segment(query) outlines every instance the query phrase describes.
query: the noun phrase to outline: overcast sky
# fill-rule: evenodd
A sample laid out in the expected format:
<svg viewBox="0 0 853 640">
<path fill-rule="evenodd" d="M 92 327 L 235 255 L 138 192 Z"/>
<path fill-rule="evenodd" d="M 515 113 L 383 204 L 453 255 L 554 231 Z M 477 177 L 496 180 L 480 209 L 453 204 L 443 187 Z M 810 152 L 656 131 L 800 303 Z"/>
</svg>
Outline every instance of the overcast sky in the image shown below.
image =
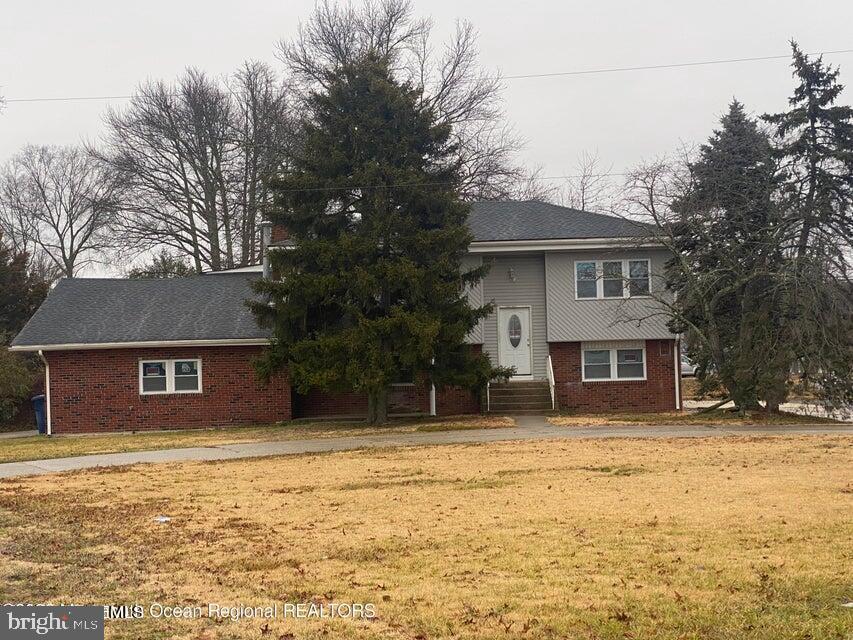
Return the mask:
<svg viewBox="0 0 853 640">
<path fill-rule="evenodd" d="M 437 37 L 450 32 L 456 19 L 468 19 L 479 29 L 482 65 L 509 75 L 676 63 L 788 53 L 788 40 L 795 37 L 806 52 L 853 48 L 853 1 L 827 0 L 810 3 L 795 0 L 577 1 L 528 2 L 489 0 L 415 2 L 417 13 L 434 17 Z M 0 91 L 7 99 L 128 94 L 145 78 L 173 79 L 187 66 L 196 66 L 216 75 L 229 73 L 248 57 L 275 62 L 274 44 L 294 34 L 299 21 L 310 13 L 314 2 L 303 0 L 147 0 L 141 3 L 124 0 L 4 0 L 0 9 Z M 689 68 L 506 81 L 505 98 L 508 118 L 528 141 L 523 159 L 531 165 L 542 165 L 546 175 L 572 173 L 577 156 L 583 151 L 596 152 L 617 171 L 671 150 L 681 142 L 704 140 L 733 95 L 755 113 L 782 110 L 792 85 L 787 59 Z M 9 103 L 0 117 L 0 161 L 4 161 L 25 143 L 66 144 L 99 137 L 104 101 L 78 102 Z M 842 79 L 853 85 L 853 54 L 835 54 L 826 58 L 842 65 Z M 843 95 L 848 104 L 853 100 L 853 87 Z"/>
</svg>

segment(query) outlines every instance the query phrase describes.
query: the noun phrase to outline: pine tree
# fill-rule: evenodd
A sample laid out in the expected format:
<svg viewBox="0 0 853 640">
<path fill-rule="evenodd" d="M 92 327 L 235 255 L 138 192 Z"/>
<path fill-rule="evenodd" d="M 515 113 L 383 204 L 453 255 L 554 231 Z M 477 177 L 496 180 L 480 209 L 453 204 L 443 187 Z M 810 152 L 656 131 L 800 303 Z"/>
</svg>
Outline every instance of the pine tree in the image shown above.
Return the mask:
<svg viewBox="0 0 853 640">
<path fill-rule="evenodd" d="M 183 277 L 187 277 L 198 273 L 191 265 L 188 260 L 181 256 L 173 254 L 164 249 L 152 257 L 150 261 L 130 270 L 126 276 L 130 279 L 162 279 Z"/>
<path fill-rule="evenodd" d="M 694 340 L 690 341 L 690 354 L 702 372 L 711 372 L 721 378 L 739 409 L 757 409 L 758 401 L 787 379 L 788 354 L 777 348 L 776 341 L 782 329 L 780 311 L 782 299 L 776 278 L 782 256 L 779 237 L 784 232 L 773 196 L 778 185 L 777 173 L 769 138 L 745 112 L 742 104 L 733 100 L 719 127 L 700 149 L 699 158 L 689 166 L 693 188 L 673 205 L 681 220 L 675 229 L 676 249 L 684 259 L 670 261 L 667 275 L 681 310 L 683 321 L 674 329 L 681 331 L 693 326 Z"/>
<path fill-rule="evenodd" d="M 7 344 L 24 326 L 47 295 L 49 284 L 30 271 L 27 254 L 22 252 L 13 252 L 4 242 L 0 233 L 0 345 Z"/>
<path fill-rule="evenodd" d="M 275 341 L 260 365 L 262 375 L 287 366 L 295 389 L 355 390 L 368 393 L 368 421 L 379 424 L 387 420 L 388 386 L 413 372 L 441 385 L 481 386 L 496 373 L 485 356 L 475 355 L 464 343 L 465 336 L 490 311 L 490 307 L 471 308 L 464 291 L 483 277 L 483 268 L 463 270 L 461 261 L 471 240 L 466 224 L 469 207 L 459 199 L 460 169 L 447 125 L 440 125 L 418 90 L 393 78 L 387 59 L 368 53 L 362 59 L 327 72 L 321 90 L 310 95 L 302 128 L 302 143 L 288 174 L 271 182 L 276 205 L 269 218 L 287 228 L 293 247 L 270 254 L 276 279 L 262 281 L 256 286 L 270 301 L 252 306 L 262 323 L 274 328 Z"/>
<path fill-rule="evenodd" d="M 786 112 L 764 116 L 765 120 L 774 126 L 777 140 L 777 154 L 783 162 L 786 173 L 785 197 L 794 221 L 798 222 L 799 230 L 796 245 L 797 258 L 804 258 L 813 249 L 820 248 L 824 241 L 837 234 L 849 244 L 851 240 L 851 220 L 853 201 L 853 109 L 848 105 L 835 105 L 844 87 L 838 82 L 839 70 L 824 64 L 821 57 L 812 60 L 800 50 L 796 42 L 792 42 L 794 76 L 799 83 L 789 101 L 790 109 Z"/>
<path fill-rule="evenodd" d="M 811 59 L 792 41 L 794 76 L 797 82 L 788 111 L 763 117 L 774 127 L 776 153 L 783 168 L 784 185 L 779 198 L 790 233 L 783 246 L 793 258 L 787 272 L 789 298 L 786 311 L 790 330 L 786 339 L 805 378 L 814 378 L 818 395 L 831 408 L 853 404 L 853 349 L 851 340 L 853 319 L 853 284 L 850 280 L 849 259 L 853 249 L 853 107 L 838 103 L 844 87 L 839 82 L 839 69 L 825 64 L 821 57 Z"/>
</svg>

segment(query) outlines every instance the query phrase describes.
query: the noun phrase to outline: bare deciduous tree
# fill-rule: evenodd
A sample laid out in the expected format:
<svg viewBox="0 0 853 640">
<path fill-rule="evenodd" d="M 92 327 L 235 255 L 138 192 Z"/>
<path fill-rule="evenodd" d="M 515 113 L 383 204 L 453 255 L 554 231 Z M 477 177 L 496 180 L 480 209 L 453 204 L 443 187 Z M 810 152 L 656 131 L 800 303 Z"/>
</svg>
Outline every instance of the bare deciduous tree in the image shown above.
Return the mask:
<svg viewBox="0 0 853 640">
<path fill-rule="evenodd" d="M 601 163 L 598 153 L 583 152 L 578 158 L 575 167 L 576 173 L 565 181 L 559 193 L 559 202 L 565 206 L 586 211 L 606 213 L 614 212 L 614 204 L 620 200 L 620 191 L 612 179 L 612 165 L 606 166 Z"/>
<path fill-rule="evenodd" d="M 0 224 L 3 234 L 16 250 L 30 254 L 38 270 L 43 271 L 43 275 L 73 277 L 82 270 L 103 258 L 103 253 L 114 246 L 109 228 L 115 218 L 120 184 L 115 174 L 80 147 L 27 146 L 6 165 L 0 177 Z"/>
<path fill-rule="evenodd" d="M 279 56 L 293 76 L 296 85 L 305 97 L 317 87 L 325 87 L 330 70 L 372 52 L 389 60 L 397 78 L 410 83 L 421 92 L 423 102 L 433 108 L 440 123 L 450 125 L 462 171 L 461 195 L 468 199 L 487 199 L 510 198 L 530 176 L 514 157 L 523 145 L 518 135 L 506 124 L 500 95 L 501 81 L 499 75 L 485 73 L 478 65 L 477 35 L 470 23 L 459 23 L 454 35 L 440 54 L 436 54 L 431 42 L 431 24 L 429 20 L 415 18 L 409 0 L 368 0 L 359 7 L 338 4 L 325 0 L 318 4 L 309 20 L 300 25 L 297 38 L 279 43 Z"/>
<path fill-rule="evenodd" d="M 234 107 L 232 136 L 237 148 L 231 172 L 231 181 L 239 213 L 239 224 L 235 230 L 236 239 L 239 243 L 239 265 L 261 262 L 261 249 L 259 224 L 264 208 L 271 202 L 271 194 L 267 187 L 267 178 L 279 170 L 292 142 L 291 118 L 285 93 L 279 80 L 268 65 L 257 62 L 247 62 L 231 77 L 230 86 L 234 102 Z"/>
<path fill-rule="evenodd" d="M 282 148 L 288 132 L 284 91 L 271 69 L 261 63 L 247 63 L 231 80 L 228 87 L 191 68 L 174 86 L 159 81 L 143 84 L 126 109 L 108 111 L 105 117 L 108 131 L 102 148 L 91 151 L 121 175 L 127 186 L 121 214 L 116 225 L 124 245 L 142 249 L 165 248 L 190 258 L 197 272 L 207 268 L 216 270 L 255 263 L 260 257 L 258 216 L 269 197 L 263 185 L 263 178 L 277 169 L 283 155 Z"/>
<path fill-rule="evenodd" d="M 540 166 L 528 172 L 511 186 L 510 190 L 503 195 L 504 198 L 517 201 L 536 201 L 556 204 L 560 204 L 560 187 L 552 180 L 546 179 L 543 175 L 543 170 Z"/>
</svg>

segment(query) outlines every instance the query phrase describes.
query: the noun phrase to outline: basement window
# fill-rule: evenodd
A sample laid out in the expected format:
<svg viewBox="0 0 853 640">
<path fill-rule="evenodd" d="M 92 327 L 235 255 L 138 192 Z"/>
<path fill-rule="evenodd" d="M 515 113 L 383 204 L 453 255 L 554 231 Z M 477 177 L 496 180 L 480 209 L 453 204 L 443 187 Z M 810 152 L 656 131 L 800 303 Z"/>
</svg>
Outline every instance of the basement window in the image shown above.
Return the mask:
<svg viewBox="0 0 853 640">
<path fill-rule="evenodd" d="M 613 349 L 583 349 L 583 381 L 646 380 L 645 348 L 615 348 Z"/>
<path fill-rule="evenodd" d="M 139 362 L 139 389 L 141 395 L 193 393 L 200 393 L 202 389 L 201 382 L 201 359 L 175 359 L 173 360 L 145 360 Z"/>
</svg>

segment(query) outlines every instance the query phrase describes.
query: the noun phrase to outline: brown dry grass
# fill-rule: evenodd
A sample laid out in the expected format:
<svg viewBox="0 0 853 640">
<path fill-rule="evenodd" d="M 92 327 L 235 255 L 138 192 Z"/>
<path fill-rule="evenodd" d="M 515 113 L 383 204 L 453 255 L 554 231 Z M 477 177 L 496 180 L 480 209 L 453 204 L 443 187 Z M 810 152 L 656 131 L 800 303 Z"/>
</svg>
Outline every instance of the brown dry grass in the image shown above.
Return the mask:
<svg viewBox="0 0 853 640">
<path fill-rule="evenodd" d="M 648 425 L 704 425 L 759 426 L 803 424 L 843 424 L 837 420 L 830 418 L 781 412 L 776 414 L 769 414 L 762 411 L 742 413 L 731 410 L 716 410 L 703 413 L 695 411 L 648 413 L 610 413 L 588 414 L 566 414 L 548 417 L 548 422 L 555 426 Z"/>
<path fill-rule="evenodd" d="M 333 620 L 214 623 L 207 619 L 167 623 L 148 619 L 108 624 L 108 638 L 277 638 L 588 638 L 849 639 L 853 613 L 840 605 L 853 597 L 851 542 L 853 538 L 853 439 L 844 437 L 767 437 L 694 440 L 583 440 L 414 448 L 210 463 L 146 466 L 0 482 L 0 601 L 141 602 L 259 604 L 287 601 L 376 603 L 379 618 L 371 622 Z M 155 525 L 156 514 L 170 514 L 171 524 Z"/>
<path fill-rule="evenodd" d="M 291 422 L 274 425 L 233 427 L 201 430 L 166 431 L 46 437 L 40 436 L 0 439 L 0 463 L 95 454 L 127 452 L 173 448 L 225 445 L 238 443 L 355 436 L 385 433 L 407 433 L 429 431 L 443 431 L 510 427 L 515 423 L 512 419 L 499 416 L 453 416 L 444 418 L 400 419 L 382 427 L 370 426 L 362 422 Z"/>
</svg>

